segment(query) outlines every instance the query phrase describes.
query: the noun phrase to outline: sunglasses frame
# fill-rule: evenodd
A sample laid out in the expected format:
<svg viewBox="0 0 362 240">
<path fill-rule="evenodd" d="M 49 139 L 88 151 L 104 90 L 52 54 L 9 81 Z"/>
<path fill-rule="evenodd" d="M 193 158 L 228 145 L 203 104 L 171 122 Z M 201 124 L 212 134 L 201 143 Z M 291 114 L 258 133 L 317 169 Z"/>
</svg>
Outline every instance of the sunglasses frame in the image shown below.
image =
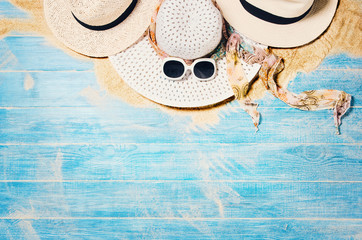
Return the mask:
<svg viewBox="0 0 362 240">
<path fill-rule="evenodd" d="M 183 59 L 174 57 L 168 57 L 164 59 L 162 65 L 162 73 L 163 77 L 167 78 L 167 79 L 175 81 L 179 81 L 182 80 L 186 73 L 190 70 L 193 76 L 200 81 L 208 81 L 214 79 L 216 75 L 217 71 L 216 61 L 214 59 L 210 58 L 201 58 L 194 61 L 191 65 L 187 65 Z M 164 65 L 169 61 L 175 61 L 180 62 L 182 63 L 184 67 L 184 71 L 182 75 L 181 76 L 176 78 L 172 78 L 168 76 L 164 73 Z M 214 68 L 214 72 L 212 76 L 206 79 L 200 78 L 197 77 L 194 73 L 194 68 L 197 63 L 199 63 L 200 62 L 209 62 L 213 64 Z"/>
</svg>

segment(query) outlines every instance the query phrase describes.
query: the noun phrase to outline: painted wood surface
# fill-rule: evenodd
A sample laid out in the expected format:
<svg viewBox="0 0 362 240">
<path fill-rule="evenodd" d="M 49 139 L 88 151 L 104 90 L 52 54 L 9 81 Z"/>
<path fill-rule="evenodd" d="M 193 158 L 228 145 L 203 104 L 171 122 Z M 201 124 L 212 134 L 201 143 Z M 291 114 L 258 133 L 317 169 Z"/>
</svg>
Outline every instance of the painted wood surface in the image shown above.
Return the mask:
<svg viewBox="0 0 362 240">
<path fill-rule="evenodd" d="M 270 144 L 165 144 L 145 143 L 147 144 L 73 144 L 19 145 L 0 145 L 0 156 L 3 160 L 0 164 L 0 182 L 25 181 L 43 182 L 50 181 L 56 182 L 71 181 L 162 181 L 188 181 L 205 182 L 209 181 L 244 182 L 297 182 L 301 181 L 326 182 L 361 182 L 361 146 L 353 144 L 292 144 L 286 143 Z M 62 170 L 61 178 L 55 177 L 57 171 Z"/>
<path fill-rule="evenodd" d="M 97 239 L 181 239 L 199 239 L 203 240 L 216 239 L 228 239 L 232 240 L 249 239 L 361 239 L 360 228 L 360 222 L 352 220 L 306 220 L 284 219 L 203 219 L 154 219 L 150 218 L 144 219 L 56 219 L 42 220 L 36 219 L 12 220 L 0 220 L 0 226 L 8 230 L 0 233 L 5 238 L 10 236 L 14 239 Z"/>
<path fill-rule="evenodd" d="M 163 218 L 181 218 L 185 217 L 196 218 L 278 218 L 355 219 L 361 217 L 361 211 L 358 207 L 358 202 L 361 192 L 358 187 L 359 183 L 322 183 L 300 182 L 296 183 L 246 182 L 205 182 L 173 181 L 161 182 L 156 180 L 144 182 L 126 181 L 127 182 L 109 181 L 85 182 L 80 181 L 70 182 L 12 182 L 0 183 L 0 195 L 8 196 L 2 199 L 0 214 L 1 217 L 7 218 L 19 209 L 32 208 L 34 218 L 71 217 L 111 217 L 142 218 L 146 217 Z M 52 176 L 61 180 L 61 176 Z"/>
<path fill-rule="evenodd" d="M 249 117 L 234 103 L 227 104 L 220 112 L 220 122 L 206 127 L 196 125 L 190 117 L 168 114 L 157 107 L 137 108 L 107 94 L 98 85 L 92 61 L 73 58 L 49 43 L 41 36 L 14 32 L 0 41 L 0 239 L 362 239 L 361 176 L 361 124 L 362 98 L 361 94 L 362 58 L 343 53 L 327 57 L 317 70 L 310 73 L 299 73 L 288 88 L 296 92 L 314 89 L 330 88 L 343 90 L 353 95 L 353 107 L 343 119 L 340 135 L 335 135 L 332 111 L 306 112 L 290 108 L 269 94 L 259 101 L 262 118 L 260 131 L 256 133 Z M 27 14 L 4 0 L 0 0 L 0 18 L 27 18 Z M 99 98 L 101 104 L 95 104 L 84 94 L 85 90 L 94 92 Z"/>
</svg>

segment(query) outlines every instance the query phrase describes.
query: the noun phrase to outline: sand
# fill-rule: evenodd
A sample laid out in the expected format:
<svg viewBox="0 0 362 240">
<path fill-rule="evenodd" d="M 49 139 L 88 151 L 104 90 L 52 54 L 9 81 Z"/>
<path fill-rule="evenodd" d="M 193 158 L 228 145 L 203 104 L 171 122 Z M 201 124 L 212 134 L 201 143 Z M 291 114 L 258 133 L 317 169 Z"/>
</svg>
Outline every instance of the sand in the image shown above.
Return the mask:
<svg viewBox="0 0 362 240">
<path fill-rule="evenodd" d="M 362 56 L 361 20 L 360 22 L 361 11 L 361 1 L 357 0 L 341 0 L 334 19 L 328 29 L 317 39 L 309 44 L 297 48 L 289 49 L 271 49 L 276 54 L 284 58 L 285 62 L 285 69 L 278 77 L 278 83 L 285 87 L 295 77 L 298 72 L 310 72 L 317 68 L 326 56 L 343 52 L 347 53 L 354 56 Z M 118 75 L 107 58 L 97 59 L 93 58 L 95 71 L 99 85 L 111 95 L 116 97 L 125 102 L 139 108 L 159 108 L 169 114 L 173 115 L 190 116 L 193 121 L 191 128 L 199 128 L 206 129 L 210 126 L 217 124 L 220 118 L 223 114 L 221 110 L 225 108 L 225 104 L 221 104 L 202 109 L 178 109 L 162 106 L 151 101 L 143 97 L 130 88 Z M 9 0 L 13 5 L 27 12 L 31 15 L 31 19 L 0 19 L 0 38 L 6 37 L 11 31 L 24 32 L 35 34 L 45 37 L 48 41 L 56 47 L 60 48 L 73 57 L 82 59 L 87 58 L 68 49 L 53 36 L 44 19 L 43 14 L 42 0 Z M 266 91 L 261 81 L 257 80 L 254 84 L 250 93 L 251 99 L 259 99 L 263 97 Z M 89 93 L 86 97 L 93 96 Z M 89 101 L 90 103 L 98 101 Z"/>
</svg>

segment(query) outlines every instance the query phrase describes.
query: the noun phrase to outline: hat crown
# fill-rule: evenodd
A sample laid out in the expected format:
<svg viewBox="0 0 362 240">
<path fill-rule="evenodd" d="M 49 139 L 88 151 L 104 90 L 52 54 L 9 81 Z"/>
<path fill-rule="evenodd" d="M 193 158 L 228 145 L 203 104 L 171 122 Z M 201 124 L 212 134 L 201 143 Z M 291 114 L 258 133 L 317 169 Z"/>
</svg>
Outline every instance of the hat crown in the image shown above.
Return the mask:
<svg viewBox="0 0 362 240">
<path fill-rule="evenodd" d="M 156 22 L 156 39 L 158 46 L 170 56 L 177 57 L 190 60 L 202 57 L 213 51 L 218 45 L 221 40 L 222 34 L 222 16 L 211 0 L 199 0 L 195 1 L 175 0 L 165 0 L 162 4 L 157 15 Z"/>
<path fill-rule="evenodd" d="M 129 7 L 133 0 L 68 0 L 70 9 L 75 16 L 81 21 L 89 25 L 95 26 L 99 26 L 108 24 L 114 21 L 121 16 L 124 11 Z"/>
<path fill-rule="evenodd" d="M 310 9 L 314 2 L 314 0 L 246 0 L 247 2 L 256 7 L 272 14 L 278 16 L 286 18 L 291 18 L 298 17 L 302 15 L 308 11 Z"/>
</svg>

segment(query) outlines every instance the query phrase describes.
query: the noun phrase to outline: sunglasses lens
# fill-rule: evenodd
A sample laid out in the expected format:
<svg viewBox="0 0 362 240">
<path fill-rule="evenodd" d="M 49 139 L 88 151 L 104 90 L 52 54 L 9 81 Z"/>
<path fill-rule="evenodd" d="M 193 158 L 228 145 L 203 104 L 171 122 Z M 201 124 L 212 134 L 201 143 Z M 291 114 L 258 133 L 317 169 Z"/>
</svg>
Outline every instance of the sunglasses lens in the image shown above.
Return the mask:
<svg viewBox="0 0 362 240">
<path fill-rule="evenodd" d="M 210 62 L 205 61 L 203 62 L 199 62 L 196 64 L 195 65 L 193 70 L 196 77 L 200 79 L 208 79 L 212 77 L 214 75 L 215 71 L 215 65 Z"/>
<path fill-rule="evenodd" d="M 164 63 L 163 70 L 164 73 L 167 77 L 172 78 L 178 78 L 182 76 L 184 74 L 185 70 L 184 66 L 181 62 L 173 60 L 171 60 Z"/>
</svg>

